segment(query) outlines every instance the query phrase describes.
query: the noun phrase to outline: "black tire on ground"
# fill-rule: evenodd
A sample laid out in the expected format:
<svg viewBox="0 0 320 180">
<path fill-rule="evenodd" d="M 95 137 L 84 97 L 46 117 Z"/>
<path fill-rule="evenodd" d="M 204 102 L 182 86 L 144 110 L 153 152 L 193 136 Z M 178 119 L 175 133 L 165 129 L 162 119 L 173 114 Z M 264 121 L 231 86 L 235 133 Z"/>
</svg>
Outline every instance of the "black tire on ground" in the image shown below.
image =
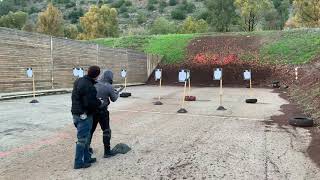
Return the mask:
<svg viewBox="0 0 320 180">
<path fill-rule="evenodd" d="M 196 97 L 194 96 L 185 96 L 185 101 L 196 101 Z"/>
<path fill-rule="evenodd" d="M 131 93 L 127 92 L 124 92 L 120 94 L 120 97 L 122 97 L 126 98 L 131 96 Z"/>
<path fill-rule="evenodd" d="M 294 117 L 289 119 L 289 124 L 293 126 L 306 127 L 310 127 L 314 126 L 314 122 L 313 119 L 305 117 Z"/>
<path fill-rule="evenodd" d="M 254 104 L 257 103 L 257 99 L 246 99 L 246 103 Z"/>
</svg>

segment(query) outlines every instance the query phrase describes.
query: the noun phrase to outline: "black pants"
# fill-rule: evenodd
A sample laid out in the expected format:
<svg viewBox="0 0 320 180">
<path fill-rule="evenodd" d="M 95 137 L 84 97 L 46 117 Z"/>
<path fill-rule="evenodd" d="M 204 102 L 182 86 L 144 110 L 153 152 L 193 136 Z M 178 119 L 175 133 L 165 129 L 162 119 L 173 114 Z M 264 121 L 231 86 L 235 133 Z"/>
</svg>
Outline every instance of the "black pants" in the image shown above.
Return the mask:
<svg viewBox="0 0 320 180">
<path fill-rule="evenodd" d="M 91 136 L 90 143 L 92 138 L 92 137 L 96 128 L 98 123 L 99 123 L 101 128 L 103 132 L 103 143 L 106 148 L 110 148 L 111 132 L 110 126 L 109 123 L 110 118 L 109 117 L 109 111 L 105 109 L 104 110 L 100 110 L 96 113 L 93 116 L 93 122 L 91 132 Z"/>
</svg>

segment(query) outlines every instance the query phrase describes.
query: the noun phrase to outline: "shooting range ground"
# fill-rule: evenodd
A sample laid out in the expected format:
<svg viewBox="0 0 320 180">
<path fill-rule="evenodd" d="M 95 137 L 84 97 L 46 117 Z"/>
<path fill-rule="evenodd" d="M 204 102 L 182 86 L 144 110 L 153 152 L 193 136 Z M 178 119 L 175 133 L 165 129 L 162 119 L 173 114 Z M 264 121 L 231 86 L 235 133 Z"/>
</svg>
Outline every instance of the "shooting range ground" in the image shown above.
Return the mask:
<svg viewBox="0 0 320 180">
<path fill-rule="evenodd" d="M 176 113 L 181 101 L 181 87 L 165 86 L 160 90 L 157 86 L 136 86 L 127 88 L 134 95 L 128 99 L 121 98 L 110 106 L 112 137 L 112 147 L 119 143 L 125 143 L 133 149 L 126 154 L 107 159 L 102 158 L 103 154 L 102 133 L 98 127 L 93 139 L 94 152 L 98 162 L 88 169 L 84 170 L 73 170 L 74 149 L 76 138 L 70 110 L 70 94 L 38 97 L 41 104 L 33 105 L 28 103 L 31 99 L 20 99 L 0 102 L 0 179 L 176 179 L 317 179 L 320 175 L 320 171 L 313 159 L 306 154 L 312 138 L 308 129 L 294 128 L 288 125 L 279 126 L 271 120 L 272 116 L 282 115 L 281 106 L 289 103 L 270 89 L 257 88 L 252 90 L 260 102 L 254 105 L 244 103 L 248 88 L 224 88 L 224 105 L 229 108 L 225 111 L 215 111 L 219 104 L 218 98 L 219 88 L 211 87 L 193 87 L 191 93 L 197 96 L 197 102 L 186 102 L 185 106 L 189 114 L 180 114 Z M 164 106 L 151 106 L 152 102 L 157 101 L 160 93 Z"/>
</svg>

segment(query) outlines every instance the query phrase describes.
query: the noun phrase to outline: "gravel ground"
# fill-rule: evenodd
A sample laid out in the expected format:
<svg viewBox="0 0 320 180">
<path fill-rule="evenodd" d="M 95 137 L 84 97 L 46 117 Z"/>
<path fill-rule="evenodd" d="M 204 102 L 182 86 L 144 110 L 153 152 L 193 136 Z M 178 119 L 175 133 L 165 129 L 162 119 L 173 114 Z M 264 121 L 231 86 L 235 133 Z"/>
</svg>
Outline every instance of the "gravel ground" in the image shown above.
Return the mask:
<svg viewBox="0 0 320 180">
<path fill-rule="evenodd" d="M 280 106 L 289 103 L 268 89 L 254 89 L 250 94 L 248 89 L 230 88 L 224 88 L 224 106 L 227 111 L 216 111 L 218 104 L 218 88 L 193 88 L 191 95 L 197 95 L 198 102 L 186 102 L 187 114 L 177 114 L 183 90 L 182 87 L 164 87 L 160 90 L 153 86 L 129 87 L 133 96 L 127 99 L 121 99 L 110 106 L 111 118 L 111 126 L 113 134 L 112 145 L 124 143 L 133 148 L 130 152 L 107 159 L 102 159 L 102 134 L 100 128 L 96 131 L 93 141 L 94 152 L 98 162 L 88 169 L 72 170 L 73 164 L 75 141 L 75 132 L 70 113 L 70 94 L 39 97 L 40 104 L 36 105 L 29 104 L 30 99 L 24 99 L 0 102 L 0 179 L 296 179 L 320 179 L 320 170 L 313 161 L 308 157 L 307 152 L 311 139 L 309 130 L 300 128 L 283 127 L 279 128 L 277 124 L 267 124 L 271 116 L 281 115 Z M 245 104 L 244 100 L 249 94 L 259 100 L 259 104 Z M 156 106 L 152 104 L 160 93 L 162 97 L 163 106 Z"/>
</svg>

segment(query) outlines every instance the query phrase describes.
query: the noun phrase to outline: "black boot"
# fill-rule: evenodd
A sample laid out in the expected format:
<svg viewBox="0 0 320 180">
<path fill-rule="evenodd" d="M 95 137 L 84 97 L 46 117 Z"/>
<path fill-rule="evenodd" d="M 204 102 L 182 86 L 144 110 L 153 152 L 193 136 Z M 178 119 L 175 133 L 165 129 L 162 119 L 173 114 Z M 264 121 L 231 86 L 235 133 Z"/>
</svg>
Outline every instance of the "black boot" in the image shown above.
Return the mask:
<svg viewBox="0 0 320 180">
<path fill-rule="evenodd" d="M 93 152 L 93 148 L 90 147 L 89 150 L 89 152 L 92 156 Z"/>
<path fill-rule="evenodd" d="M 111 150 L 110 146 L 105 146 L 104 149 L 104 158 L 108 158 L 116 155 L 117 153 L 112 150 Z"/>
</svg>

